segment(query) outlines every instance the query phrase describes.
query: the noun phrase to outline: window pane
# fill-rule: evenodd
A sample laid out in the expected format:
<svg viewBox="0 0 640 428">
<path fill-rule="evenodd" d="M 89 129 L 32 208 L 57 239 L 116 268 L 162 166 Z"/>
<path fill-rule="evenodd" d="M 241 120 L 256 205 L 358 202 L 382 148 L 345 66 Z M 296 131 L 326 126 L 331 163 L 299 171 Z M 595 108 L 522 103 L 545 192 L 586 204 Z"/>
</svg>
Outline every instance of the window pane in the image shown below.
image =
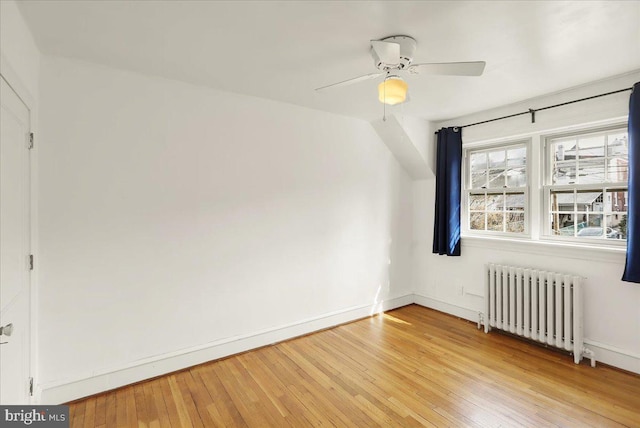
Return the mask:
<svg viewBox="0 0 640 428">
<path fill-rule="evenodd" d="M 580 214 L 579 216 L 581 220 L 577 225 L 578 233 L 577 231 L 577 236 L 581 238 L 603 238 L 603 216 L 599 214 Z"/>
<path fill-rule="evenodd" d="M 491 152 L 488 153 L 489 164 L 488 179 L 488 188 L 503 188 L 506 184 L 505 172 L 506 160 L 506 153 L 503 149 L 499 151 Z"/>
<path fill-rule="evenodd" d="M 578 139 L 579 157 L 581 159 L 587 158 L 602 157 L 604 156 L 605 139 L 605 135 L 598 135 L 596 136 L 592 136 L 582 137 Z"/>
<path fill-rule="evenodd" d="M 576 156 L 576 142 L 575 138 L 570 138 L 568 139 L 558 140 L 554 140 L 551 146 L 551 150 L 554 160 L 559 161 L 575 160 Z"/>
<path fill-rule="evenodd" d="M 485 230 L 485 222 L 486 214 L 482 212 L 478 213 L 479 212 L 472 212 L 474 213 L 470 213 L 470 226 L 469 224 L 470 229 L 475 230 Z"/>
<path fill-rule="evenodd" d="M 552 177 L 552 184 L 567 184 L 575 182 L 576 152 L 576 139 L 566 139 L 564 140 L 556 141 L 549 145 L 550 150 Z"/>
<path fill-rule="evenodd" d="M 487 230 L 496 231 L 503 231 L 503 213 L 487 213 Z"/>
<path fill-rule="evenodd" d="M 587 227 L 602 227 L 602 222 L 604 219 L 601 214 L 583 214 L 582 218 Z"/>
<path fill-rule="evenodd" d="M 578 164 L 578 183 L 601 183 L 605 181 L 605 162 L 604 158 L 589 158 L 585 159 L 581 158 Z"/>
<path fill-rule="evenodd" d="M 489 161 L 489 167 L 492 168 L 504 168 L 505 166 L 505 153 L 504 149 L 499 151 L 491 152 L 488 153 Z"/>
<path fill-rule="evenodd" d="M 622 213 L 618 214 L 606 215 L 607 226 L 606 231 L 607 229 L 606 238 L 609 239 L 626 239 L 627 229 L 627 213 Z"/>
<path fill-rule="evenodd" d="M 469 197 L 469 209 L 472 210 L 484 210 L 485 208 L 485 195 L 483 194 L 470 194 Z"/>
<path fill-rule="evenodd" d="M 576 182 L 576 165 L 575 160 L 570 160 L 566 161 L 555 161 L 552 180 L 553 184 L 572 184 Z"/>
<path fill-rule="evenodd" d="M 525 187 L 527 182 L 526 169 L 525 167 L 509 167 L 506 172 L 507 184 L 508 187 Z"/>
<path fill-rule="evenodd" d="M 489 177 L 488 188 L 504 188 L 506 184 L 505 177 L 505 169 L 489 169 Z"/>
<path fill-rule="evenodd" d="M 471 188 L 481 188 L 486 186 L 487 177 L 486 173 L 487 163 L 487 158 L 486 153 L 473 153 L 470 158 L 471 178 Z"/>
<path fill-rule="evenodd" d="M 605 158 L 605 135 L 599 135 L 597 136 L 591 136 L 578 139 L 578 183 L 599 183 L 605 180 L 604 172 Z"/>
<path fill-rule="evenodd" d="M 551 214 L 551 225 L 552 235 L 561 236 L 574 236 L 574 224 L 575 214 L 569 213 L 565 213 L 557 212 Z"/>
<path fill-rule="evenodd" d="M 506 194 L 505 201 L 506 211 L 524 211 L 525 203 L 525 197 L 524 193 L 510 193 Z"/>
<path fill-rule="evenodd" d="M 526 166 L 526 147 L 518 147 L 520 148 L 515 148 L 507 151 L 507 166 L 519 166 L 523 167 Z"/>
<path fill-rule="evenodd" d="M 606 211 L 615 212 L 628 212 L 628 205 L 627 207 L 628 200 L 628 193 L 627 189 L 611 189 L 607 191 L 607 200 L 605 206 Z"/>
<path fill-rule="evenodd" d="M 518 233 L 524 233 L 525 230 L 524 223 L 525 218 L 524 213 L 514 212 L 509 212 L 505 215 L 507 215 L 507 223 L 506 228 L 507 232 Z"/>
<path fill-rule="evenodd" d="M 573 191 L 552 191 L 550 195 L 550 211 L 575 211 L 575 196 Z"/>
<path fill-rule="evenodd" d="M 554 141 L 551 145 L 551 149 L 552 160 L 560 162 L 574 160 L 576 159 L 576 139 L 565 139 L 567 140 Z"/>
<path fill-rule="evenodd" d="M 527 149 L 524 147 L 519 147 L 516 149 L 507 150 L 507 170 L 506 174 L 507 178 L 507 187 L 522 187 L 527 185 L 527 171 L 526 167 L 527 163 Z"/>
<path fill-rule="evenodd" d="M 613 182 L 627 182 L 628 178 L 628 159 L 620 157 L 616 157 L 608 159 L 608 175 L 607 180 Z"/>
<path fill-rule="evenodd" d="M 608 150 L 607 151 L 609 156 L 621 156 L 628 159 L 628 135 L 626 131 L 621 133 L 617 133 L 609 134 L 607 137 L 608 142 L 607 146 Z"/>
<path fill-rule="evenodd" d="M 603 211 L 603 191 L 578 191 L 576 196 L 577 206 L 577 211 L 581 211 L 592 212 L 596 211 L 599 212 Z"/>
<path fill-rule="evenodd" d="M 487 194 L 487 200 L 486 207 L 487 211 L 502 211 L 504 206 L 504 194 Z"/>
<path fill-rule="evenodd" d="M 471 186 L 473 188 L 485 188 L 486 186 L 487 176 L 487 172 L 485 171 L 481 171 L 477 172 L 472 172 L 472 178 L 471 176 L 472 181 Z"/>
<path fill-rule="evenodd" d="M 603 231 L 602 227 L 596 226 L 587 226 L 582 228 L 578 231 L 577 236 L 581 238 L 602 238 L 603 232 Z"/>
</svg>

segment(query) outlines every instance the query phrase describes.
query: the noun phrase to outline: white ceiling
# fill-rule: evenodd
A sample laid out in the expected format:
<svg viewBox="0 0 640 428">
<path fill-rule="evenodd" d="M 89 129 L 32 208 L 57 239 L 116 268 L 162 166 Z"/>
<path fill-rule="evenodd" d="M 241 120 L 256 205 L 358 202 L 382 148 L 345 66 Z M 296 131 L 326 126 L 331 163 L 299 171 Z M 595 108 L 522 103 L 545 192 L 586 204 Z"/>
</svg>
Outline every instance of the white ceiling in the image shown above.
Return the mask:
<svg viewBox="0 0 640 428">
<path fill-rule="evenodd" d="M 313 1 L 250 2 L 190 1 L 31 1 L 19 1 L 19 6 L 43 53 L 75 58 L 234 92 L 281 101 L 370 120 L 382 116 L 382 106 L 377 100 L 377 81 L 371 80 L 325 93 L 315 93 L 314 88 L 376 71 L 369 53 L 369 40 L 399 34 L 412 36 L 419 42 L 414 62 L 487 61 L 483 77 L 412 76 L 408 78 L 411 102 L 394 107 L 394 111 L 431 120 L 448 119 L 640 69 L 640 1 L 530 1 L 365 2 Z"/>
</svg>

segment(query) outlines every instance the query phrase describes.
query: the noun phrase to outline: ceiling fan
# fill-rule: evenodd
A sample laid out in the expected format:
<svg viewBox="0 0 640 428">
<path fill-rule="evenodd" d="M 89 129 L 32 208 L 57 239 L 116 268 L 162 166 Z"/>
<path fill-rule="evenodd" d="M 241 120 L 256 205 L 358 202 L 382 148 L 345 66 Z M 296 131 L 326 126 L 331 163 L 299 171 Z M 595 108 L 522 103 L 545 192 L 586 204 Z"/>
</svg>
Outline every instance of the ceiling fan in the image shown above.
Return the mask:
<svg viewBox="0 0 640 428">
<path fill-rule="evenodd" d="M 392 105 L 404 102 L 407 98 L 408 85 L 402 78 L 402 74 L 427 75 L 480 76 L 483 72 L 486 64 L 484 61 L 464 62 L 430 63 L 412 64 L 413 58 L 416 48 L 416 40 L 409 36 L 397 35 L 378 40 L 372 40 L 370 50 L 375 66 L 379 71 L 317 88 L 318 92 L 341 87 L 367 80 L 376 78 L 385 75 L 384 80 L 378 85 L 379 99 L 382 103 Z"/>
</svg>

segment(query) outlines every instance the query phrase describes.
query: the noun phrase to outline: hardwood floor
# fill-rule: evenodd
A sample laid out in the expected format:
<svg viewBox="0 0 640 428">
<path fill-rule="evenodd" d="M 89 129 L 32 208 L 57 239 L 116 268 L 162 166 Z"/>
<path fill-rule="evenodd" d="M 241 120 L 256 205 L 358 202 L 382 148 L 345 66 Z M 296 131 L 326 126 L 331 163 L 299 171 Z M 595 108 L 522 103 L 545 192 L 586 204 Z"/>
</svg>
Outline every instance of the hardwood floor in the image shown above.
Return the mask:
<svg viewBox="0 0 640 428">
<path fill-rule="evenodd" d="M 585 362 L 576 366 L 570 356 L 497 333 L 484 334 L 474 324 L 416 305 L 411 305 L 384 314 L 203 365 L 71 403 L 71 427 L 274 427 L 337 426 L 345 427 L 402 426 L 542 427 L 555 426 L 582 427 L 640 427 L 640 377 L 602 365 L 594 369 Z"/>
</svg>

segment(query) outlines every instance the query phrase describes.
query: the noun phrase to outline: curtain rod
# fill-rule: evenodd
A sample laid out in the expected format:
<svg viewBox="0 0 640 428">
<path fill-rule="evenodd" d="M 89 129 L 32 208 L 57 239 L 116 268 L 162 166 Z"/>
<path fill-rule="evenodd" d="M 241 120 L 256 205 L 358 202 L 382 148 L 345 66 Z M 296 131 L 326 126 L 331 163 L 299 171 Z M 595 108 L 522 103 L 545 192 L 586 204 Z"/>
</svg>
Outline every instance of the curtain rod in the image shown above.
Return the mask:
<svg viewBox="0 0 640 428">
<path fill-rule="evenodd" d="M 478 125 L 501 120 L 523 115 L 530 114 L 532 123 L 535 123 L 535 112 L 559 107 L 579 102 L 623 92 L 628 91 L 633 91 L 633 87 L 632 87 L 622 89 L 575 100 L 536 109 L 529 109 L 526 111 L 521 112 L 496 118 L 473 123 L 461 126 L 455 127 L 453 128 L 460 129 Z M 436 131 L 435 134 L 436 134 L 440 131 Z"/>
</svg>

